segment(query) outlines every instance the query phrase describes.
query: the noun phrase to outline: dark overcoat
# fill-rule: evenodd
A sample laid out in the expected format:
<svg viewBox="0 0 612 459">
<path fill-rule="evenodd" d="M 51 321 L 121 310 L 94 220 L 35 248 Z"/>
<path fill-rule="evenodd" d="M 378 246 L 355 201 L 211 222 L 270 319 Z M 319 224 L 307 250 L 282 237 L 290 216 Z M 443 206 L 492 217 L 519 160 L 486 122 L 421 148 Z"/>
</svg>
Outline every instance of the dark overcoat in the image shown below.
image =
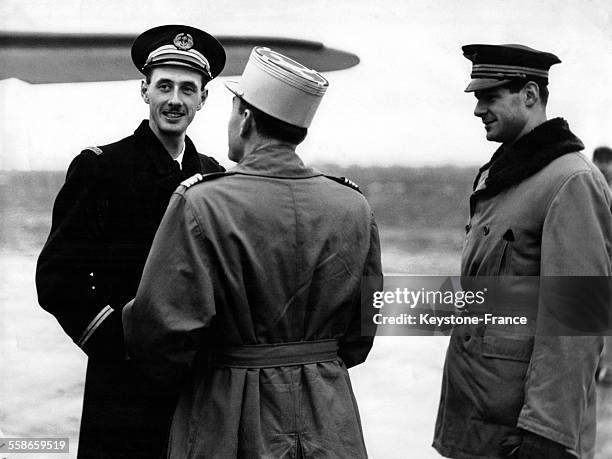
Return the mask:
<svg viewBox="0 0 612 459">
<path fill-rule="evenodd" d="M 83 150 L 72 162 L 67 173 L 66 181 L 59 193 L 54 206 L 51 232 L 38 260 L 36 279 L 39 302 L 41 306 L 55 316 L 65 332 L 89 355 L 79 441 L 79 457 L 157 457 L 163 454 L 176 395 L 141 377 L 125 359 L 121 320 L 121 308 L 135 296 L 144 264 L 154 236 L 172 193 L 185 178 L 198 173 L 224 170 L 214 159 L 197 153 L 193 143 L 187 138 L 181 170 L 151 130 L 146 119 L 131 136 L 109 145 Z"/>
<path fill-rule="evenodd" d="M 366 454 L 360 420 L 347 369 L 364 361 L 372 345 L 372 336 L 362 336 L 360 304 L 363 275 L 372 279 L 371 288 L 382 288 L 380 249 L 377 228 L 367 201 L 361 194 L 305 166 L 289 146 L 263 147 L 248 156 L 226 176 L 179 188 L 173 197 L 155 239 L 135 302 L 124 309 L 124 323 L 129 354 L 161 379 L 169 382 L 187 370 L 189 384 L 183 388 L 171 431 L 169 456 L 173 458 L 364 458 Z"/>
</svg>

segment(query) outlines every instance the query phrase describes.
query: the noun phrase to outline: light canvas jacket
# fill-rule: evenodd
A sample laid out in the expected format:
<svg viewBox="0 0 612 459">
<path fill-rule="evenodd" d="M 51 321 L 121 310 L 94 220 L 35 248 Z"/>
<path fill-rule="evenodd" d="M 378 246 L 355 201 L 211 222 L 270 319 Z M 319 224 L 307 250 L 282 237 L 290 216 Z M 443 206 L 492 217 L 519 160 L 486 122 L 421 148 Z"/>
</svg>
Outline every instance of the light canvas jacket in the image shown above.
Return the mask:
<svg viewBox="0 0 612 459">
<path fill-rule="evenodd" d="M 594 375 L 602 344 L 602 337 L 532 336 L 509 336 L 495 327 L 478 325 L 456 327 L 453 331 L 445 362 L 441 399 L 435 431 L 434 446 L 444 456 L 459 458 L 503 458 L 504 445 L 520 442 L 520 427 L 564 445 L 578 458 L 593 457 L 595 441 L 595 396 Z M 472 208 L 466 231 L 462 260 L 462 276 L 611 276 L 612 218 L 610 193 L 599 171 L 579 152 L 561 156 L 527 179 L 488 199 L 472 199 Z M 536 284 L 536 303 L 545 301 Z M 583 304 L 584 314 L 588 312 L 590 304 Z"/>
<path fill-rule="evenodd" d="M 170 438 L 169 456 L 179 458 L 288 457 L 367 457 L 356 403 L 346 368 L 363 362 L 372 346 L 372 338 L 360 336 L 360 287 L 363 274 L 381 276 L 379 236 L 369 205 L 361 194 L 306 167 L 289 147 L 280 146 L 261 149 L 248 156 L 226 176 L 179 188 L 175 193 L 154 242 L 134 304 L 124 310 L 127 343 L 132 358 L 160 371 L 155 376 L 170 382 L 189 367 L 190 373 L 176 410 Z M 338 357 L 328 362 L 263 368 L 229 368 L 210 365 L 210 354 L 232 345 L 265 345 L 314 341 L 338 339 Z"/>
</svg>

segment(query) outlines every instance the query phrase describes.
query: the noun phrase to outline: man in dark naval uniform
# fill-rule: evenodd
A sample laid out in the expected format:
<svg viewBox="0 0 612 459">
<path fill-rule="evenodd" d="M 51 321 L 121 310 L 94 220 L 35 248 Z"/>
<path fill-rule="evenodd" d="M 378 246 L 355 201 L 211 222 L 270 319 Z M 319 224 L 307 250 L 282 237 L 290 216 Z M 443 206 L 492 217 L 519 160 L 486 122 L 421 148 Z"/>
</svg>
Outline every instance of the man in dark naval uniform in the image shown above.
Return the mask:
<svg viewBox="0 0 612 459">
<path fill-rule="evenodd" d="M 175 394 L 137 376 L 135 369 L 125 356 L 121 316 L 122 307 L 135 296 L 144 264 L 154 236 L 172 193 L 183 180 L 195 174 L 224 170 L 214 159 L 198 153 L 186 133 L 187 128 L 207 98 L 206 84 L 221 72 L 225 63 L 225 50 L 214 37 L 196 28 L 179 25 L 165 25 L 146 31 L 137 38 L 132 47 L 132 58 L 136 66 L 145 76 L 141 89 L 142 98 L 149 106 L 149 120 L 144 120 L 132 135 L 109 145 L 84 149 L 73 161 L 54 205 L 51 232 L 38 261 L 36 279 L 39 304 L 54 315 L 65 331 L 89 357 L 79 440 L 79 457 L 132 458 L 142 457 L 153 458 L 164 454 L 171 417 L 176 401 Z"/>
</svg>

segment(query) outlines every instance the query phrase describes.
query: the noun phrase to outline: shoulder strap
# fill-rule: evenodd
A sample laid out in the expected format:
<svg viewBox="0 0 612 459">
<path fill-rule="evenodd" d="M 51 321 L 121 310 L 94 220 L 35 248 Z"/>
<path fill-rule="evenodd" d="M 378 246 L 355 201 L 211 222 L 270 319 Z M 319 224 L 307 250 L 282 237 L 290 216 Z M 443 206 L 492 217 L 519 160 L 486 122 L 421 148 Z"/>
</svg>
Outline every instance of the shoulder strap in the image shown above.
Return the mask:
<svg viewBox="0 0 612 459">
<path fill-rule="evenodd" d="M 343 176 L 341 177 L 332 176 L 332 175 L 323 174 L 323 176 L 336 182 L 346 186 L 353 189 L 358 192 L 362 194 L 362 193 L 359 187 L 356 183 L 349 179 Z"/>
<path fill-rule="evenodd" d="M 83 151 L 88 150 L 92 152 L 97 155 L 99 155 L 104 152 L 103 151 L 102 149 L 96 146 L 89 146 L 84 149 L 85 150 Z"/>
<path fill-rule="evenodd" d="M 214 172 L 206 174 L 197 173 L 185 180 L 179 184 L 187 188 L 189 188 L 197 184 L 213 180 L 218 178 L 235 174 L 235 172 L 230 172 L 224 171 L 226 172 Z"/>
</svg>

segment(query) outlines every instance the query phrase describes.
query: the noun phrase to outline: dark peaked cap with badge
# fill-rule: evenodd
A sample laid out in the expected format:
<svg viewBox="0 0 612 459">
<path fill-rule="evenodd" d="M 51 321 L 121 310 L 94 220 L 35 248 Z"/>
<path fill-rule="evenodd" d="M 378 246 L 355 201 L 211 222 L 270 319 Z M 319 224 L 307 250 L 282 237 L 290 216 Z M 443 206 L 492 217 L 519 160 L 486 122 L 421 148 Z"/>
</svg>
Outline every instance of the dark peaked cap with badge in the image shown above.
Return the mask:
<svg viewBox="0 0 612 459">
<path fill-rule="evenodd" d="M 514 80 L 521 79 L 535 79 L 548 85 L 548 72 L 551 66 L 562 61 L 553 54 L 536 50 L 522 45 L 511 44 L 503 45 L 469 44 L 462 47 L 464 56 L 473 63 L 471 75 L 472 80 L 464 92 L 470 92 L 502 86 Z"/>
<path fill-rule="evenodd" d="M 147 69 L 159 66 L 168 65 L 186 67 L 204 74 L 210 80 L 217 76 L 224 68 L 226 56 L 223 46 L 211 35 L 199 29 L 183 25 L 164 25 L 147 30 L 137 37 L 132 46 L 131 55 L 134 63 L 138 70 L 144 73 Z"/>
</svg>

